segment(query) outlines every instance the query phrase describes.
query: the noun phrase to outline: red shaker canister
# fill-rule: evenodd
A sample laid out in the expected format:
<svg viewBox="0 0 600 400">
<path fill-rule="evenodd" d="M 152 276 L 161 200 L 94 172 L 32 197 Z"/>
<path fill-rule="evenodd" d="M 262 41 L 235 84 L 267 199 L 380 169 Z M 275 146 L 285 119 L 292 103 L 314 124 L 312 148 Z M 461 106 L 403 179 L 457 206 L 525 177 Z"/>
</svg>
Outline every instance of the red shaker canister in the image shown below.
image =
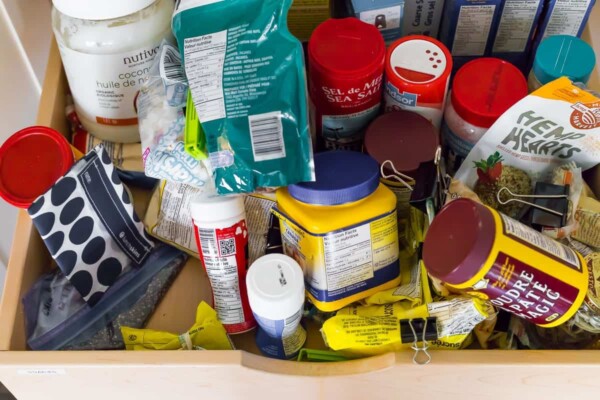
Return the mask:
<svg viewBox="0 0 600 400">
<path fill-rule="evenodd" d="M 445 103 L 453 64 L 451 55 L 447 48 L 439 41 L 430 37 L 419 35 L 410 35 L 393 43 L 388 50 L 386 60 L 386 78 L 384 102 L 386 112 L 395 111 L 402 109 L 418 113 L 430 121 L 439 132 L 444 111 Z"/>
<path fill-rule="evenodd" d="M 311 103 L 311 126 L 316 133 L 320 144 L 329 149 L 337 149 L 360 150 L 365 128 L 378 115 L 382 96 L 382 84 L 385 60 L 385 43 L 378 29 L 355 18 L 330 19 L 318 26 L 311 36 L 308 46 L 309 70 L 309 87 Z"/>
</svg>

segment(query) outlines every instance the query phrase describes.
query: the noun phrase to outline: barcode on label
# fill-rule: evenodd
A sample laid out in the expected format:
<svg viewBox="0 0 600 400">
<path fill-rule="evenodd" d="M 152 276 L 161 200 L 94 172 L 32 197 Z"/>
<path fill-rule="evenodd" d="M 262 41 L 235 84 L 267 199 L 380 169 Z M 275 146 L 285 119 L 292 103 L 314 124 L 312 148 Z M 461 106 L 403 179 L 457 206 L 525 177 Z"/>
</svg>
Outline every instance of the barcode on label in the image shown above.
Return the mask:
<svg viewBox="0 0 600 400">
<path fill-rule="evenodd" d="M 169 81 L 173 81 L 185 83 L 186 79 L 182 67 L 181 58 L 177 48 L 165 44 L 162 49 L 160 61 L 160 71 L 161 77 L 165 80 Z"/>
<path fill-rule="evenodd" d="M 283 129 L 281 119 L 281 111 L 249 116 L 250 133 L 253 152 L 255 162 L 277 159 L 286 157 L 284 141 L 283 140 Z"/>
<path fill-rule="evenodd" d="M 205 256 L 210 256 L 215 253 L 216 249 L 215 231 L 211 229 L 199 229 L 199 236 L 202 254 Z"/>
<path fill-rule="evenodd" d="M 236 254 L 235 238 L 230 238 L 226 239 L 219 240 L 220 256 L 224 257 Z"/>
</svg>

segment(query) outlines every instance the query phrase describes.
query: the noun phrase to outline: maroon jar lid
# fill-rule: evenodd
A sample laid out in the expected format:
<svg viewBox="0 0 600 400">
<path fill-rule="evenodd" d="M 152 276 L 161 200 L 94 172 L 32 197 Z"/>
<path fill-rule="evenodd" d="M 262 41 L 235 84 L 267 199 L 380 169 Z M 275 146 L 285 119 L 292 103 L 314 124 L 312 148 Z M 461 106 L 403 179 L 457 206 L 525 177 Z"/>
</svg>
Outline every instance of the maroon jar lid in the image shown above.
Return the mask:
<svg viewBox="0 0 600 400">
<path fill-rule="evenodd" d="M 423 246 L 423 260 L 428 273 L 432 276 L 444 282 L 457 285 L 466 282 L 475 276 L 484 265 L 487 260 L 495 239 L 495 223 L 493 213 L 485 206 L 466 198 L 460 198 L 446 205 L 434 219 L 427 232 Z"/>
<path fill-rule="evenodd" d="M 366 132 L 364 142 L 365 151 L 381 165 L 387 160 L 392 161 L 396 170 L 414 178 L 420 163 L 434 160 L 439 141 L 436 129 L 426 118 L 416 113 L 401 110 L 388 113 L 379 117 L 370 124 Z M 391 169 L 386 169 L 386 173 L 394 173 Z"/>
</svg>

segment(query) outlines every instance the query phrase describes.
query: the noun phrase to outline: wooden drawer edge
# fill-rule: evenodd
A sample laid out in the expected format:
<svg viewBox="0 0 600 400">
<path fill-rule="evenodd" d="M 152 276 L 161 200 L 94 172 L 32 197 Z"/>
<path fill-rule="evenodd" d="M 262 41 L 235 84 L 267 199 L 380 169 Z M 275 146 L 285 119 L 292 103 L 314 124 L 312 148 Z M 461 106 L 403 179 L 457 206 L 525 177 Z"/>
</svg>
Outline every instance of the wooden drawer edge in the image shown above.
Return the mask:
<svg viewBox="0 0 600 400">
<path fill-rule="evenodd" d="M 92 368 L 136 368 L 142 366 L 148 368 L 161 368 L 165 366 L 211 368 L 220 366 L 227 367 L 242 367 L 249 370 L 265 372 L 284 376 L 326 377 L 331 376 L 343 376 L 367 373 L 374 373 L 392 368 L 396 369 L 417 368 L 412 361 L 412 351 L 390 353 L 379 356 L 340 363 L 298 363 L 271 359 L 241 351 L 138 351 L 120 352 L 110 351 L 76 352 L 46 351 L 40 352 L 21 351 L 0 353 L 1 364 L 0 369 L 13 369 L 38 367 L 61 368 L 83 367 Z M 475 350 L 447 351 L 432 351 L 433 360 L 430 364 L 418 368 L 455 368 L 456 372 L 475 373 L 478 369 L 490 367 L 507 367 L 526 374 L 532 370 L 554 367 L 591 368 L 600 370 L 600 359 L 597 352 L 576 350 L 570 351 L 557 351 L 545 350 L 541 351 L 523 350 L 514 351 L 494 350 L 483 351 Z"/>
<path fill-rule="evenodd" d="M 5 281 L 6 283 L 0 303 L 0 350 L 7 350 L 15 347 L 11 345 L 17 336 L 24 334 L 24 327 L 16 322 L 23 320 L 16 314 L 22 310 L 18 303 L 22 300 L 20 294 L 26 292 L 35 279 L 31 278 L 25 280 L 24 273 L 26 263 L 48 258 L 46 254 L 29 254 L 27 250 L 41 240 L 38 234 L 34 229 L 30 218 L 25 210 L 19 210 L 10 257 Z M 62 134 L 68 133 L 65 115 L 65 100 L 66 80 L 63 72 L 60 56 L 56 42 L 52 40 L 44 83 L 44 89 L 40 101 L 36 123 L 38 125 L 58 127 Z"/>
</svg>

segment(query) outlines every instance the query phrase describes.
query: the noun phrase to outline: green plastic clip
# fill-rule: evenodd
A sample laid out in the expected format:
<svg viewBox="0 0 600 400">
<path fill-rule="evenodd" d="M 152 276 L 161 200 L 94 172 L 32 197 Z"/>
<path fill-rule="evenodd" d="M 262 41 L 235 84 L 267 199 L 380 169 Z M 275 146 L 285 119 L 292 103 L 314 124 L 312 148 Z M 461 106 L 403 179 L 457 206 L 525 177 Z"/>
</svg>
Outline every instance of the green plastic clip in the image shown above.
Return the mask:
<svg viewBox="0 0 600 400">
<path fill-rule="evenodd" d="M 193 100 L 190 92 L 188 90 L 186 110 L 186 120 L 184 136 L 184 146 L 186 152 L 196 159 L 201 160 L 208 158 L 208 154 L 206 148 L 206 137 L 199 120 Z"/>
<path fill-rule="evenodd" d="M 319 350 L 304 348 L 300 350 L 297 361 L 304 362 L 330 362 L 345 361 L 349 359 L 333 351 Z"/>
</svg>

